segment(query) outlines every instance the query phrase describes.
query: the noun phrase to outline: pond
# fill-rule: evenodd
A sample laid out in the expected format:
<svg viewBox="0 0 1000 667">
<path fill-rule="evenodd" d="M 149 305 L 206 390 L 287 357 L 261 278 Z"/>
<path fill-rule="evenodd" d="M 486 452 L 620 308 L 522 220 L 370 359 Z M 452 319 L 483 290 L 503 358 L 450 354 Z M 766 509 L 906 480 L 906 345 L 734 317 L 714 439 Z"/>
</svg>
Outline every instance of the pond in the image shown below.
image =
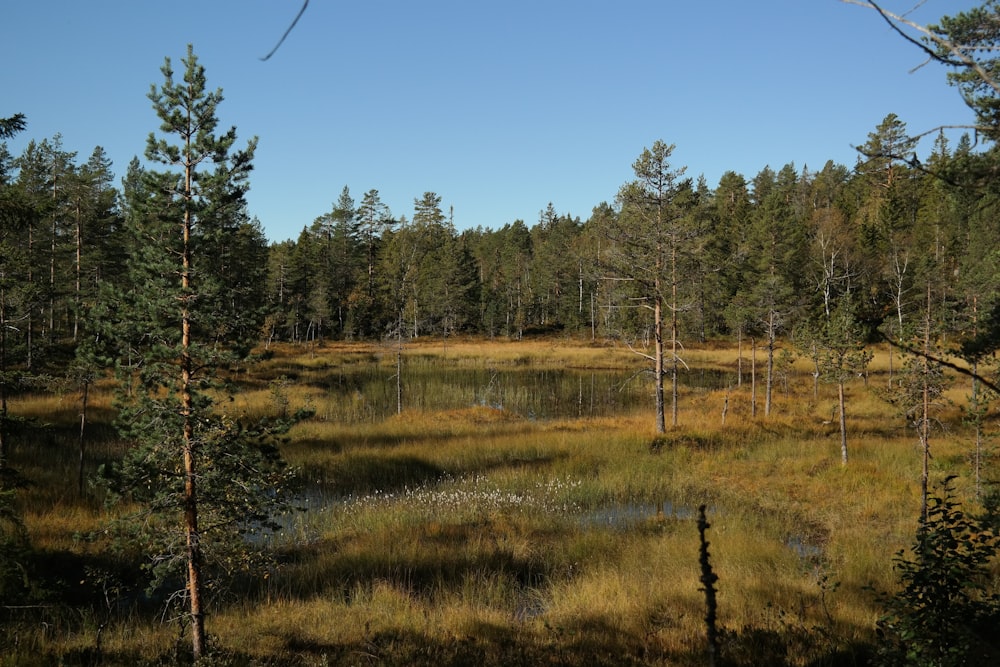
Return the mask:
<svg viewBox="0 0 1000 667">
<path fill-rule="evenodd" d="M 404 363 L 400 385 L 402 408 L 431 411 L 453 410 L 477 406 L 484 406 L 503 410 L 527 419 L 591 418 L 621 415 L 648 409 L 652 403 L 653 388 L 649 374 L 630 370 L 587 369 L 479 368 L 440 368 L 430 363 Z M 368 423 L 380 421 L 395 414 L 397 410 L 396 368 L 374 362 L 333 368 L 318 385 L 326 391 L 328 400 L 323 417 L 349 423 Z M 711 390 L 722 388 L 733 383 L 732 372 L 696 369 L 680 373 L 680 381 L 686 389 Z"/>
<path fill-rule="evenodd" d="M 654 519 L 667 519 L 694 520 L 697 516 L 697 508 L 683 504 L 675 504 L 668 500 L 657 503 L 640 503 L 636 502 L 614 503 L 609 503 L 582 513 L 580 519 L 581 526 L 588 528 L 605 528 L 615 530 L 628 530 Z M 713 513 L 717 510 L 713 507 L 708 510 Z"/>
</svg>

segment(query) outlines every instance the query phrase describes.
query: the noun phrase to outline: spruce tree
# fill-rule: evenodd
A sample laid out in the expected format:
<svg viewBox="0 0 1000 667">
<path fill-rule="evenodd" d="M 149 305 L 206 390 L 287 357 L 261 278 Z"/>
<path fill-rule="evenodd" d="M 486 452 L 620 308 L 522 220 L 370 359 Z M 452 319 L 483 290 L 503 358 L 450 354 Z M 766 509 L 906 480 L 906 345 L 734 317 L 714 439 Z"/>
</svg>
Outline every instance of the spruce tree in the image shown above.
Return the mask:
<svg viewBox="0 0 1000 667">
<path fill-rule="evenodd" d="M 369 335 L 380 335 L 382 328 L 382 320 L 393 321 L 395 313 L 378 312 L 376 295 L 376 265 L 381 261 L 379 255 L 387 234 L 397 227 L 399 221 L 393 219 L 390 208 L 382 202 L 378 189 L 371 189 L 364 194 L 356 212 L 358 238 L 365 250 L 366 264 L 366 274 L 358 278 L 355 289 L 351 297 L 352 306 L 357 312 L 358 321 L 365 323 L 362 333 Z"/>
</svg>

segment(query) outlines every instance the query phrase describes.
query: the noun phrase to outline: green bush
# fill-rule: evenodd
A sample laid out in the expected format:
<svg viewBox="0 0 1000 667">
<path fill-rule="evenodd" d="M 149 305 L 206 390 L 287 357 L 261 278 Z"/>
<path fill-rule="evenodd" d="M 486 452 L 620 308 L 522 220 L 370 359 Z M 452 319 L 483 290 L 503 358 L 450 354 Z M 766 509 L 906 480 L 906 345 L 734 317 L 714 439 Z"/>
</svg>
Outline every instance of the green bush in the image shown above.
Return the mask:
<svg viewBox="0 0 1000 667">
<path fill-rule="evenodd" d="M 894 560 L 902 588 L 887 600 L 887 613 L 878 623 L 879 643 L 877 664 L 894 667 L 903 665 L 944 667 L 1000 664 L 1000 597 L 990 576 L 990 564 L 1000 545 L 1000 535 L 983 520 L 966 514 L 955 501 L 949 477 L 943 484 L 943 498 L 930 496 L 925 520 L 920 524 L 910 556 L 899 551 Z"/>
</svg>

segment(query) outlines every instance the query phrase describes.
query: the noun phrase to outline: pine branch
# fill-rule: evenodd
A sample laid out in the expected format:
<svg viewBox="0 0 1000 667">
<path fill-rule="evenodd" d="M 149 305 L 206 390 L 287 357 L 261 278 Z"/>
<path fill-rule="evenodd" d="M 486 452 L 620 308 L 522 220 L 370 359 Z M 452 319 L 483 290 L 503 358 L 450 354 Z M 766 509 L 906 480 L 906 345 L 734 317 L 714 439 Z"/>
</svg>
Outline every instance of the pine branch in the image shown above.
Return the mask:
<svg viewBox="0 0 1000 667">
<path fill-rule="evenodd" d="M 24 114 L 18 113 L 11 117 L 7 118 L 0 118 L 0 139 L 5 139 L 13 137 L 17 133 L 24 130 L 26 126 L 26 118 Z"/>
</svg>

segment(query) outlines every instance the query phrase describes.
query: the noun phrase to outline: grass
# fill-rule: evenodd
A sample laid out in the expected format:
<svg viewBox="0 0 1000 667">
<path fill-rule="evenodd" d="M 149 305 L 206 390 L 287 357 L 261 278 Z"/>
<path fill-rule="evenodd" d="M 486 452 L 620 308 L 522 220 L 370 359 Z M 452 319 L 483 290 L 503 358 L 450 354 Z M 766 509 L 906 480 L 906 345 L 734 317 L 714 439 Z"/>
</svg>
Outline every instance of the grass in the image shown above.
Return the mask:
<svg viewBox="0 0 1000 667">
<path fill-rule="evenodd" d="M 763 418 L 763 388 L 758 386 L 758 417 L 751 418 L 749 388 L 682 389 L 679 428 L 657 437 L 642 388 L 633 405 L 596 417 L 534 419 L 512 405 L 498 408 L 447 395 L 448 374 L 457 370 L 510 368 L 630 370 L 636 367 L 635 354 L 612 346 L 562 340 L 510 342 L 451 339 L 407 344 L 405 367 L 426 380 L 424 390 L 455 407 L 381 414 L 364 392 L 341 392 L 337 385 L 373 367 L 394 365 L 394 351 L 368 344 L 329 345 L 307 350 L 272 345 L 261 364 L 240 374 L 238 394 L 219 408 L 252 418 L 312 406 L 316 415 L 294 427 L 282 453 L 303 472 L 310 511 L 287 518 L 284 530 L 269 543 L 280 563 L 242 592 L 214 604 L 207 626 L 217 645 L 234 663 L 289 664 L 703 664 L 703 600 L 698 589 L 697 532 L 690 514 L 702 502 L 709 506 L 712 563 L 717 574 L 724 654 L 735 664 L 799 664 L 862 661 L 881 611 L 872 590 L 893 589 L 892 555 L 911 542 L 919 509 L 920 459 L 915 436 L 870 389 L 883 375 L 850 384 L 848 396 L 850 464 L 840 466 L 839 434 L 828 421 L 835 399 L 828 385 L 814 401 L 808 363 L 795 363 L 788 392 L 776 391 L 772 416 Z M 59 577 L 49 572 L 52 607 L 9 617 L 0 634 L 14 660 L 84 662 L 92 658 L 100 630 L 103 656 L 113 663 L 134 664 L 139 656 L 168 656 L 185 642 L 175 625 L 161 622 L 155 607 L 135 605 L 113 614 L 98 582 L 74 585 L 67 576 L 130 566 L 75 535 L 100 528 L 111 512 L 92 491 L 81 496 L 65 482 L 75 479 L 74 398 L 39 395 L 12 401 L 11 412 L 38 418 L 18 439 L 11 460 L 35 485 L 21 491 L 20 501 L 35 550 L 70 564 Z M 961 474 L 960 492 L 972 503 L 966 430 L 954 405 L 940 414 L 946 430 L 934 436 L 934 477 Z M 107 429 L 111 405 L 106 387 L 91 397 L 100 419 L 86 469 L 121 455 L 124 446 Z M 685 360 L 694 367 L 732 370 L 736 349 L 716 345 L 687 351 Z"/>
</svg>

